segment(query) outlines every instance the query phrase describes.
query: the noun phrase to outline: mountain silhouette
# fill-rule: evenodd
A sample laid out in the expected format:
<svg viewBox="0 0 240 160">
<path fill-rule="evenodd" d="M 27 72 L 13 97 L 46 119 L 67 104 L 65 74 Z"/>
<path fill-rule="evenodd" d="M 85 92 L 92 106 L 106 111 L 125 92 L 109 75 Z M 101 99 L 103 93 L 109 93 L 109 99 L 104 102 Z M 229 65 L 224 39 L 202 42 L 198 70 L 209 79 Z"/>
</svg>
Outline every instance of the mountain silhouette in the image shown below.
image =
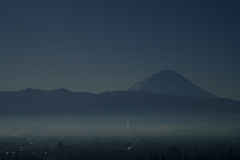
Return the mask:
<svg viewBox="0 0 240 160">
<path fill-rule="evenodd" d="M 0 99 L 14 100 L 28 97 L 33 98 L 38 98 L 47 101 L 52 101 L 67 102 L 71 102 L 83 100 L 92 98 L 96 96 L 95 94 L 86 92 L 73 92 L 69 90 L 61 88 L 53 90 L 49 90 L 33 89 L 28 87 L 28 88 L 18 91 L 0 91 Z"/>
<path fill-rule="evenodd" d="M 20 91 L 0 91 L 0 110 L 1 108 L 0 116 L 14 117 L 15 116 L 95 116 L 134 115 L 138 116 L 145 115 L 163 115 L 174 114 L 178 115 L 209 114 L 240 114 L 240 101 L 235 101 L 230 99 L 216 98 L 202 98 L 185 96 L 161 94 L 155 94 L 146 90 L 134 91 L 119 91 L 105 92 L 97 94 L 82 92 L 72 92 L 66 89 L 44 90 L 27 88 Z"/>
<path fill-rule="evenodd" d="M 188 96 L 202 98 L 218 98 L 218 97 L 207 91 L 194 84 L 185 78 L 180 75 L 176 72 L 172 70 L 162 70 L 157 73 L 152 75 L 148 77 L 128 88 L 123 91 L 132 91 L 147 90 L 153 93 L 158 94 L 179 95 L 184 96 Z"/>
<path fill-rule="evenodd" d="M 225 98 L 220 98 L 197 86 L 174 71 L 170 70 L 163 70 L 145 79 L 129 88 L 123 91 L 109 91 L 97 94 L 85 92 L 73 92 L 69 90 L 61 88 L 53 90 L 45 90 L 28 88 L 18 91 L 0 91 L 0 116 L 14 117 L 15 116 L 123 116 L 130 115 L 137 116 L 154 115 L 158 116 L 163 115 L 180 115 L 184 116 L 189 115 L 203 115 L 207 114 L 214 115 L 240 114 L 240 101 L 237 101 Z"/>
</svg>

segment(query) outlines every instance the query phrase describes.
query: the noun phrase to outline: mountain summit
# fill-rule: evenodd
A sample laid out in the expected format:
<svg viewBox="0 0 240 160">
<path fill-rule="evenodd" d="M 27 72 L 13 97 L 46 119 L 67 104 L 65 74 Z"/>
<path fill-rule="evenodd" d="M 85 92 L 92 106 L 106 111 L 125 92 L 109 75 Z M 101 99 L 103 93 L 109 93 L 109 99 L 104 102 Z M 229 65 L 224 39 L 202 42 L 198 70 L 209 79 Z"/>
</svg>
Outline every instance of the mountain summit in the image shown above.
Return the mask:
<svg viewBox="0 0 240 160">
<path fill-rule="evenodd" d="M 147 90 L 153 93 L 160 94 L 176 95 L 189 96 L 203 98 L 218 98 L 218 97 L 207 91 L 199 87 L 183 77 L 176 72 L 172 70 L 162 70 L 157 73 L 150 76 L 146 78 L 132 86 L 124 90 L 127 91 L 132 91 Z"/>
</svg>

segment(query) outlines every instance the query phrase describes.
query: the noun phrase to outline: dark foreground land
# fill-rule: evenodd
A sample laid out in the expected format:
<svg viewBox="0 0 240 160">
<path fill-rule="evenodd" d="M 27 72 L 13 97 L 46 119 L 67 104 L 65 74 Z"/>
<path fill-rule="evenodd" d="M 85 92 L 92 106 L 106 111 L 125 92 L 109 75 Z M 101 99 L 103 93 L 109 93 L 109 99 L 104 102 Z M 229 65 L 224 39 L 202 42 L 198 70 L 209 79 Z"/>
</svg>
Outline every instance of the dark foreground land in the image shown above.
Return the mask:
<svg viewBox="0 0 240 160">
<path fill-rule="evenodd" d="M 70 137 L 0 137 L 0 159 L 9 160 L 46 160 L 97 160 L 118 160 L 122 159 L 127 160 L 170 160 L 172 159 L 181 160 L 235 160 L 240 159 L 240 138 L 234 137 L 183 137 L 185 136 L 177 137 L 170 137 L 166 136 L 152 137 L 143 136 L 139 137 L 126 137 L 128 136 L 120 137 L 75 137 Z"/>
</svg>

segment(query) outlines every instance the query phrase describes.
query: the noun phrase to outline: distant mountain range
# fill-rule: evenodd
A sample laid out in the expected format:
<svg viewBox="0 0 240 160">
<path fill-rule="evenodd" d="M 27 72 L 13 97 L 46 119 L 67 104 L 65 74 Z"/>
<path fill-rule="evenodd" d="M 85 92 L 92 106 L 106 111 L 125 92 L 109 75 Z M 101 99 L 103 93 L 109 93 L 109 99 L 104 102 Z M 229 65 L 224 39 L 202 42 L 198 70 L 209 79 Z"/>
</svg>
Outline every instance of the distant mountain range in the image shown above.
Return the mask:
<svg viewBox="0 0 240 160">
<path fill-rule="evenodd" d="M 101 116 L 130 115 L 147 115 L 180 114 L 184 115 L 205 114 L 240 114 L 240 101 L 236 101 L 224 98 L 219 98 L 192 83 L 173 71 L 167 71 L 165 70 L 151 76 L 123 91 L 104 92 L 99 94 L 88 93 L 84 92 L 72 92 L 66 89 L 58 89 L 49 91 L 29 88 L 18 91 L 0 91 L 0 102 L 1 116 L 50 116 L 54 115 L 69 116 Z"/>
<path fill-rule="evenodd" d="M 127 91 L 132 91 L 147 90 L 153 93 L 160 94 L 176 95 L 189 96 L 203 98 L 218 98 L 218 97 L 207 91 L 199 87 L 186 79 L 174 71 L 172 70 L 163 70 L 146 78 L 132 86 L 124 90 Z"/>
</svg>

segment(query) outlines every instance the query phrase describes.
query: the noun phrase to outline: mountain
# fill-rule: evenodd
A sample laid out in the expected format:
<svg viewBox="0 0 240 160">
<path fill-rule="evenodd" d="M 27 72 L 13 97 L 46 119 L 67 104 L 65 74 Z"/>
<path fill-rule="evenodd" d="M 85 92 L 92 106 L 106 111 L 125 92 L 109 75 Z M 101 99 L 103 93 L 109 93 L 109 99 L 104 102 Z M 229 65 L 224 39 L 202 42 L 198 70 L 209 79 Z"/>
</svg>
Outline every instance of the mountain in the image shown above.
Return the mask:
<svg viewBox="0 0 240 160">
<path fill-rule="evenodd" d="M 145 115 L 154 116 L 160 116 L 167 115 L 171 116 L 176 115 L 180 116 L 181 115 L 187 116 L 188 115 L 219 115 L 240 114 L 240 103 L 235 101 L 234 101 L 223 106 L 215 103 L 209 103 L 203 99 L 196 99 L 193 101 L 186 98 L 179 97 L 175 96 L 156 94 L 147 94 L 137 93 L 140 91 L 135 91 L 128 94 L 121 93 L 117 94 L 116 93 L 105 95 L 99 95 L 91 99 L 87 99 L 79 101 L 69 102 L 49 101 L 45 101 L 38 98 L 27 97 L 23 97 L 19 99 L 13 100 L 8 100 L 0 99 L 0 110 L 1 108 L 0 117 L 6 116 L 8 117 L 21 116 L 71 116 L 130 116 L 147 116 Z"/>
<path fill-rule="evenodd" d="M 28 88 L 20 91 L 0 92 L 0 117 L 5 116 L 9 117 L 16 116 L 118 116 L 135 115 L 139 116 L 150 115 L 173 115 L 214 114 L 240 114 L 240 101 L 236 101 L 229 99 L 221 99 L 223 98 L 216 99 L 206 98 L 208 99 L 194 97 L 182 96 L 176 96 L 164 94 L 155 94 L 146 90 L 134 91 L 120 91 L 104 92 L 99 94 L 95 94 L 82 92 L 72 92 L 66 89 L 61 89 L 51 90 L 49 91 Z"/>
<path fill-rule="evenodd" d="M 150 76 L 146 78 L 132 86 L 124 90 L 125 91 L 132 91 L 147 90 L 153 93 L 157 94 L 178 95 L 195 97 L 202 98 L 218 98 L 218 97 L 207 91 L 199 87 L 183 77 L 176 72 L 172 70 L 162 70 L 157 73 Z"/>
<path fill-rule="evenodd" d="M 84 92 L 73 92 L 69 90 L 61 88 L 53 90 L 43 90 L 37 89 L 28 88 L 18 91 L 0 91 L 0 99 L 13 100 L 21 99 L 24 98 L 28 97 L 29 98 L 36 98 L 41 99 L 45 101 L 52 101 L 67 102 L 71 102 L 83 100 L 92 98 L 96 96 L 96 94 Z"/>
<path fill-rule="evenodd" d="M 158 116 L 163 115 L 187 115 L 212 114 L 216 115 L 223 114 L 240 114 L 240 101 L 236 101 L 229 99 L 218 98 L 218 97 L 197 86 L 174 71 L 165 70 L 157 73 L 132 86 L 124 91 L 115 91 L 96 94 L 84 92 L 73 92 L 63 88 L 52 90 L 44 90 L 28 88 L 18 91 L 0 91 L 0 116 L 61 116 L 115 116 L 122 115 L 120 116 L 134 115 L 139 116 L 150 115 L 150 116 L 154 115 Z"/>
</svg>

